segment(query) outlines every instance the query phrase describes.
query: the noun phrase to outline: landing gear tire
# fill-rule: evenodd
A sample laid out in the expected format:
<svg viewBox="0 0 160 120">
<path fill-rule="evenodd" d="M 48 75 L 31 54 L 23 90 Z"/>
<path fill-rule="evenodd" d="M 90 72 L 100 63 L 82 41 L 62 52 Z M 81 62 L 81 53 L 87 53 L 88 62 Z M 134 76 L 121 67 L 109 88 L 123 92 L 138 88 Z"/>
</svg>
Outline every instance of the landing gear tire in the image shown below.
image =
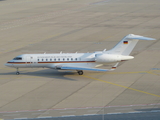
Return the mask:
<svg viewBox="0 0 160 120">
<path fill-rule="evenodd" d="M 78 71 L 78 73 L 79 75 L 83 75 L 83 71 Z"/>
<path fill-rule="evenodd" d="M 18 70 L 18 67 L 17 70 L 16 75 L 19 75 L 20 74 Z"/>
<path fill-rule="evenodd" d="M 16 75 L 19 75 L 21 73 L 17 72 L 16 71 Z"/>
</svg>

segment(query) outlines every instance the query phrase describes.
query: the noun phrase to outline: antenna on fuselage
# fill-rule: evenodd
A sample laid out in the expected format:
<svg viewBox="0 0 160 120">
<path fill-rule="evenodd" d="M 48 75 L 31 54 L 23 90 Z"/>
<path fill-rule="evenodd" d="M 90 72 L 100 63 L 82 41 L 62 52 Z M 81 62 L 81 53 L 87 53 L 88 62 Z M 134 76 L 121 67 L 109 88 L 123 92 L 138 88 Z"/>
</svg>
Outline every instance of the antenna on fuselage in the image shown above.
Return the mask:
<svg viewBox="0 0 160 120">
<path fill-rule="evenodd" d="M 102 51 L 105 52 L 107 50 L 105 49 Z"/>
</svg>

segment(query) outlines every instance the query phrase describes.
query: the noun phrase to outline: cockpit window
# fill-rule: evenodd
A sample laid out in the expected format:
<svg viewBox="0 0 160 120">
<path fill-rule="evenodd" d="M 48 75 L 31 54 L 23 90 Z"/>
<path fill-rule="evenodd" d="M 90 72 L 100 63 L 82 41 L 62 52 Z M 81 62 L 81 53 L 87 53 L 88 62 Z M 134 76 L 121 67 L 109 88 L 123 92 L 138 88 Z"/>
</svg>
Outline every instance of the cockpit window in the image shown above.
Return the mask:
<svg viewBox="0 0 160 120">
<path fill-rule="evenodd" d="M 17 57 L 12 60 L 22 60 L 22 57 Z"/>
</svg>

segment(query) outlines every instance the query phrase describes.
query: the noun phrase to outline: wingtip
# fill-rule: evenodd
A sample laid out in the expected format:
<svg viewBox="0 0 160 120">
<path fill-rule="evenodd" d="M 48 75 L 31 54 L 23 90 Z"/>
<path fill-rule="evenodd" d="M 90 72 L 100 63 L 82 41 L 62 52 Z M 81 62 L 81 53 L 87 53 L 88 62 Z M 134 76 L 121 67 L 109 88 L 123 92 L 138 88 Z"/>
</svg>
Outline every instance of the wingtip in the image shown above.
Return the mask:
<svg viewBox="0 0 160 120">
<path fill-rule="evenodd" d="M 116 67 L 112 67 L 112 69 L 116 69 Z"/>
</svg>

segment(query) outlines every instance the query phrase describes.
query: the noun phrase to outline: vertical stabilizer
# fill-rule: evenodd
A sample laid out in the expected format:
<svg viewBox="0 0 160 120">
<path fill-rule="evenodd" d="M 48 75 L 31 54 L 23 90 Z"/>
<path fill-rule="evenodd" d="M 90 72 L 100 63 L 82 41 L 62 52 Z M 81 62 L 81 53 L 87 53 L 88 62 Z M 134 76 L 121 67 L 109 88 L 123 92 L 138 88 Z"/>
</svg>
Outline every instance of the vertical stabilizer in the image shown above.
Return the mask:
<svg viewBox="0 0 160 120">
<path fill-rule="evenodd" d="M 130 35 L 125 36 L 116 46 L 111 49 L 112 50 L 106 51 L 110 54 L 114 54 L 125 55 L 129 55 L 132 51 L 136 45 L 139 40 L 156 40 L 154 38 L 150 38 L 142 36 L 132 34 L 128 34 Z"/>
</svg>

